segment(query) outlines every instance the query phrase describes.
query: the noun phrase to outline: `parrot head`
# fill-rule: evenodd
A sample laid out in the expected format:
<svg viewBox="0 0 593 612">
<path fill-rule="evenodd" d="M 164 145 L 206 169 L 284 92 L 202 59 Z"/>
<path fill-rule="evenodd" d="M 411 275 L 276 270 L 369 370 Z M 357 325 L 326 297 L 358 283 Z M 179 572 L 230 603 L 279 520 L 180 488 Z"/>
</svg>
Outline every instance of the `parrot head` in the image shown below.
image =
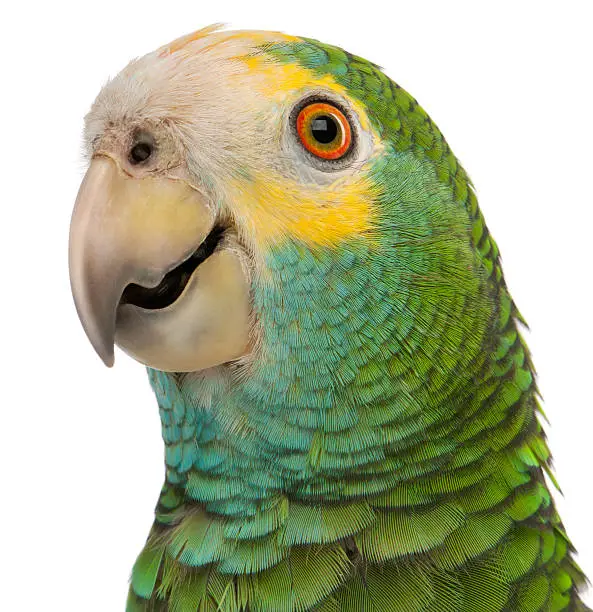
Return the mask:
<svg viewBox="0 0 593 612">
<path fill-rule="evenodd" d="M 384 340 L 395 337 L 406 354 L 431 356 L 439 348 L 447 355 L 457 355 L 460 336 L 466 337 L 468 359 L 477 350 L 494 307 L 486 282 L 496 266 L 495 247 L 480 224 L 480 215 L 466 177 L 437 129 L 416 101 L 367 61 L 322 43 L 271 32 L 225 32 L 207 27 L 132 62 L 101 90 L 86 119 L 85 136 L 90 165 L 78 194 L 71 225 L 69 257 L 72 289 L 78 313 L 91 343 L 106 364 L 112 366 L 114 343 L 139 361 L 158 370 L 173 372 L 199 371 L 223 364 L 303 358 L 306 347 L 317 348 L 320 371 L 334 388 L 355 376 L 361 364 L 344 364 L 345 353 L 394 354 Z M 459 330 L 442 340 L 441 330 L 453 327 Z M 300 366 L 293 363 L 292 380 Z"/>
<path fill-rule="evenodd" d="M 266 275 L 266 252 L 287 238 L 309 244 L 331 245 L 348 236 L 369 230 L 371 201 L 366 168 L 382 146 L 362 108 L 329 78 L 317 78 L 302 67 L 277 61 L 264 50 L 270 45 L 294 40 L 283 36 L 260 33 L 220 33 L 210 29 L 192 34 L 133 62 L 101 90 L 86 120 L 86 141 L 91 162 L 78 195 L 71 226 L 70 266 L 73 291 L 78 312 L 90 340 L 106 364 L 112 365 L 114 341 L 139 361 L 162 370 L 193 371 L 246 356 L 258 340 L 252 314 L 250 286 L 254 276 Z"/>
</svg>

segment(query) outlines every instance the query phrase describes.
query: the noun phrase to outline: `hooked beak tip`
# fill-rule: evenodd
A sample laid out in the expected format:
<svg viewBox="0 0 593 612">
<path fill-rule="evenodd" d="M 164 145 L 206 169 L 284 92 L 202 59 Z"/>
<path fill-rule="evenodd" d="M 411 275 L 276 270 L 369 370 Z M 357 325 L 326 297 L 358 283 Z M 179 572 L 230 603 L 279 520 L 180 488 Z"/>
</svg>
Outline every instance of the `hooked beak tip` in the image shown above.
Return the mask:
<svg viewBox="0 0 593 612">
<path fill-rule="evenodd" d="M 85 332 L 87 333 L 87 337 L 91 340 L 91 344 L 97 354 L 106 366 L 110 368 L 114 366 L 114 351 L 113 334 L 101 334 L 96 332 L 99 330 L 93 329 L 90 330 L 85 327 Z"/>
<path fill-rule="evenodd" d="M 112 368 L 114 364 L 114 356 L 113 352 L 109 355 L 102 355 L 101 358 L 103 362 L 108 368 Z"/>
<path fill-rule="evenodd" d="M 95 333 L 87 333 L 91 330 L 86 330 L 87 334 L 96 353 L 107 367 L 111 368 L 114 364 L 114 328 L 112 333 L 105 333 L 107 334 L 96 333 L 98 330 L 93 330 Z"/>
</svg>

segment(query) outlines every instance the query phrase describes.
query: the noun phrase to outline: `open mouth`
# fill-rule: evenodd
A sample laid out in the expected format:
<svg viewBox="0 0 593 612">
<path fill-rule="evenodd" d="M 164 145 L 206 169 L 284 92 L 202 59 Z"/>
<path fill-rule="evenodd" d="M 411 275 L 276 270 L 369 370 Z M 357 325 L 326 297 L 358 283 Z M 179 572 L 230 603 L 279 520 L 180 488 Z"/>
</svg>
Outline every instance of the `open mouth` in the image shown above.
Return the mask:
<svg viewBox="0 0 593 612">
<path fill-rule="evenodd" d="M 161 282 L 155 288 L 148 288 L 133 283 L 126 286 L 119 304 L 131 304 L 146 309 L 153 310 L 166 308 L 175 302 L 181 295 L 192 275 L 199 265 L 205 261 L 215 250 L 223 235 L 225 228 L 218 226 L 214 226 L 210 233 L 191 256 L 164 276 Z"/>
</svg>

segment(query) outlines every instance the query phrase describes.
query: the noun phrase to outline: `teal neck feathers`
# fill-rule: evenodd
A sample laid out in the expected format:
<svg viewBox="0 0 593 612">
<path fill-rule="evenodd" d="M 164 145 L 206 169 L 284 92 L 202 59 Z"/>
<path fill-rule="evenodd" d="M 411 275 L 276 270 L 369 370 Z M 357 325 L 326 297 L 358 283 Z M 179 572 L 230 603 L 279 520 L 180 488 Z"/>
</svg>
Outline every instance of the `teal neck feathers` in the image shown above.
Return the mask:
<svg viewBox="0 0 593 612">
<path fill-rule="evenodd" d="M 402 176 L 399 191 L 383 194 L 389 202 L 398 201 L 398 214 L 390 214 L 394 207 L 385 205 L 377 223 L 391 229 L 388 233 L 377 227 L 376 237 L 355 239 L 338 247 L 314 247 L 288 241 L 270 251 L 267 263 L 275 284 L 262 282 L 254 287 L 255 309 L 264 339 L 254 363 L 234 369 L 225 368 L 200 376 L 181 377 L 152 372 L 151 377 L 161 404 L 169 480 L 186 486 L 190 498 L 206 504 L 206 510 L 230 515 L 241 504 L 253 510 L 259 502 L 287 490 L 296 500 L 345 499 L 386 491 L 396 483 L 436 470 L 464 443 L 451 437 L 473 413 L 484 409 L 473 382 L 487 370 L 497 324 L 509 324 L 511 304 L 498 305 L 485 274 L 475 274 L 480 263 L 467 239 L 468 215 L 449 198 L 449 220 L 444 231 L 435 225 L 442 220 L 443 199 L 447 194 L 428 163 L 423 165 L 412 156 L 400 154 L 378 171 Z M 442 439 L 434 457 L 421 464 L 423 439 L 436 443 L 437 432 Z"/>
</svg>

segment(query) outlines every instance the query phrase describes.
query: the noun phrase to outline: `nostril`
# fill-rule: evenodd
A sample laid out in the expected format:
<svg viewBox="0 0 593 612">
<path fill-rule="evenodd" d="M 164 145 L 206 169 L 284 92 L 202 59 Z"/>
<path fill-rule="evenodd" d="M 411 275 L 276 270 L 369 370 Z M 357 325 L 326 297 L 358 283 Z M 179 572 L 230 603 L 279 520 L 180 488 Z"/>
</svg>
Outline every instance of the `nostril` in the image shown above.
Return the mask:
<svg viewBox="0 0 593 612">
<path fill-rule="evenodd" d="M 134 145 L 131 149 L 129 155 L 129 159 L 130 163 L 136 165 L 144 162 L 151 156 L 153 149 L 152 145 L 146 142 L 139 142 Z"/>
</svg>

